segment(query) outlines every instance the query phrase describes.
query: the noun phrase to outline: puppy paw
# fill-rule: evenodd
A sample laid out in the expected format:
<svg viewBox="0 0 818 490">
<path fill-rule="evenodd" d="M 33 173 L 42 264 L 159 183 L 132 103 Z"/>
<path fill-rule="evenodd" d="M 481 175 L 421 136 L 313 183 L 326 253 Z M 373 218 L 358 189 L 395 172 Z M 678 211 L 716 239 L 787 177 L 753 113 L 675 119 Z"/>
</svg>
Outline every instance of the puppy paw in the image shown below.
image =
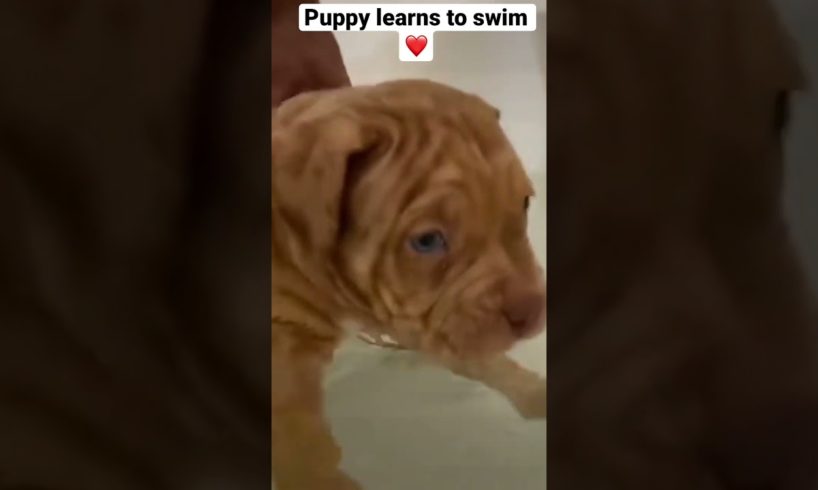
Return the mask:
<svg viewBox="0 0 818 490">
<path fill-rule="evenodd" d="M 546 384 L 544 380 L 535 387 L 515 397 L 512 403 L 519 414 L 526 420 L 535 420 L 546 419 L 547 406 L 546 393 Z"/>
</svg>

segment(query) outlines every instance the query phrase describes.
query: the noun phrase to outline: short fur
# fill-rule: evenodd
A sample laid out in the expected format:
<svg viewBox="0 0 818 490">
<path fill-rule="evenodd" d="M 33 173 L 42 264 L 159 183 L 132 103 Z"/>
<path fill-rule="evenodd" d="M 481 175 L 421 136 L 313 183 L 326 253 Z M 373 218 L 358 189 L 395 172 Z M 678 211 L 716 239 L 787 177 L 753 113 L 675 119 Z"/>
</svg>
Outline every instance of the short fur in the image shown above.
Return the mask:
<svg viewBox="0 0 818 490">
<path fill-rule="evenodd" d="M 476 97 L 433 82 L 413 80 L 303 94 L 284 103 L 273 117 L 273 251 L 273 464 L 279 490 L 358 488 L 356 484 L 337 470 L 340 454 L 321 415 L 321 373 L 350 324 L 389 335 L 405 347 L 418 349 L 463 375 L 478 379 L 506 394 L 525 416 L 545 416 L 545 381 L 500 355 L 519 340 L 539 333 L 545 324 L 544 279 L 527 238 L 526 201 L 533 196 L 533 187 L 499 125 L 497 110 Z M 421 255 L 406 244 L 412 237 L 427 230 L 443 230 L 449 247 L 444 254 Z M 510 319 L 508 311 L 517 309 L 533 315 L 523 324 Z"/>
</svg>

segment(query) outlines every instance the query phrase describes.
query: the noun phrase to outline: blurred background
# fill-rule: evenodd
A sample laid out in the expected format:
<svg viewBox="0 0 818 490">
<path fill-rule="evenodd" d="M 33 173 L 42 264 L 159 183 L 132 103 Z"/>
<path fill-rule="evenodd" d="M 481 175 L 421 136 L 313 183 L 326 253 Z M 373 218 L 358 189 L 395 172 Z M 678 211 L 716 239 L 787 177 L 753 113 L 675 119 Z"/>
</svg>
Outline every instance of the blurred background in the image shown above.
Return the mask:
<svg viewBox="0 0 818 490">
<path fill-rule="evenodd" d="M 345 450 L 343 467 L 362 482 L 365 488 L 397 490 L 437 489 L 456 490 L 542 490 L 546 484 L 546 423 L 522 421 L 502 397 L 480 385 L 460 378 L 420 360 L 415 354 L 384 351 L 353 340 L 342 349 L 327 381 L 328 409 L 336 434 Z M 546 163 L 545 0 L 538 2 L 538 31 L 502 33 L 435 33 L 434 61 L 427 63 L 403 63 L 398 60 L 398 34 L 393 32 L 361 33 L 336 33 L 352 84 L 361 85 L 399 78 L 427 78 L 478 94 L 502 111 L 501 123 L 535 184 L 537 195 L 530 212 L 530 234 L 541 263 L 545 265 L 546 217 L 545 213 Z M 544 335 L 517 348 L 512 354 L 527 367 L 546 374 L 546 340 Z M 334 0 L 323 3 L 346 3 Z"/>
<path fill-rule="evenodd" d="M 793 37 L 809 80 L 808 90 L 796 96 L 788 138 L 787 155 L 786 205 L 794 236 L 803 258 L 814 290 L 818 290 L 818 195 L 814 191 L 815 184 L 818 183 L 818 97 L 815 90 L 818 77 L 818 2 L 810 0 L 774 0 L 782 19 Z"/>
</svg>

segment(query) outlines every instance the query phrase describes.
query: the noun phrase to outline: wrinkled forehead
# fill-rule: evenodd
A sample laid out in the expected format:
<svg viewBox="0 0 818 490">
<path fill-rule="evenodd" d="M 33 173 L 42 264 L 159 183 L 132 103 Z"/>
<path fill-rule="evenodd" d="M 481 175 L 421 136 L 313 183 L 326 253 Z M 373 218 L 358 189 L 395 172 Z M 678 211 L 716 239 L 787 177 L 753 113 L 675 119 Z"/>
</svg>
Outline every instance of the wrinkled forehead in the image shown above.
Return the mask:
<svg viewBox="0 0 818 490">
<path fill-rule="evenodd" d="M 448 190 L 453 194 L 466 194 L 492 206 L 518 205 L 520 199 L 534 191 L 515 152 L 500 125 L 498 110 L 478 97 L 446 86 L 426 81 L 403 80 L 371 86 L 340 90 L 323 97 L 323 109 L 315 110 L 330 118 L 341 118 L 371 137 L 378 145 L 379 163 L 367 171 L 362 183 L 367 195 L 401 189 L 407 193 L 406 199 L 410 200 L 431 188 Z"/>
<path fill-rule="evenodd" d="M 494 115 L 482 121 L 472 118 L 467 110 L 438 111 L 412 110 L 400 117 L 392 147 L 381 170 L 383 174 L 391 173 L 396 185 L 407 186 L 405 205 L 414 209 L 446 209 L 448 215 L 467 213 L 498 221 L 509 210 L 520 210 L 524 197 L 533 194 L 532 186 L 516 154 L 501 129 Z"/>
<path fill-rule="evenodd" d="M 533 187 L 516 153 L 496 122 L 480 127 L 465 125 L 457 127 L 450 127 L 440 130 L 448 133 L 442 139 L 437 159 L 442 163 L 430 169 L 430 181 L 448 182 L 461 181 L 466 186 L 471 186 L 473 191 L 482 200 L 498 205 L 510 200 L 517 202 L 519 197 L 533 194 Z"/>
<path fill-rule="evenodd" d="M 441 149 L 444 155 L 448 151 L 456 154 L 458 149 L 464 154 L 454 162 L 467 174 L 471 172 L 477 173 L 481 168 L 491 179 L 507 181 L 514 194 L 530 194 L 533 190 L 515 152 L 500 125 L 500 111 L 479 97 L 450 87 L 432 82 L 408 80 L 385 83 L 375 86 L 370 96 L 374 102 L 392 106 L 394 110 L 405 115 L 405 131 L 413 131 L 411 119 L 417 118 L 427 125 L 432 132 L 440 133 L 445 143 Z M 441 169 L 442 178 L 446 178 L 447 169 Z"/>
</svg>

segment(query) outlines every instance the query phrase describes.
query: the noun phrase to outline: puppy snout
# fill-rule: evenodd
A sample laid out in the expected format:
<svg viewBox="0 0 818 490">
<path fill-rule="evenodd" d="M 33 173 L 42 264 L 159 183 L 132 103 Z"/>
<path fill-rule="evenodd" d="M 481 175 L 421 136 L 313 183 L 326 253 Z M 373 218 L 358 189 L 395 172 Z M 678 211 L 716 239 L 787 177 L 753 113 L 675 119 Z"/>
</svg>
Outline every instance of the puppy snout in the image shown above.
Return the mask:
<svg viewBox="0 0 818 490">
<path fill-rule="evenodd" d="M 503 314 L 508 322 L 514 334 L 520 338 L 527 338 L 539 333 L 544 322 L 544 316 L 546 305 L 545 293 L 537 291 L 520 291 L 508 293 L 503 308 Z"/>
</svg>

